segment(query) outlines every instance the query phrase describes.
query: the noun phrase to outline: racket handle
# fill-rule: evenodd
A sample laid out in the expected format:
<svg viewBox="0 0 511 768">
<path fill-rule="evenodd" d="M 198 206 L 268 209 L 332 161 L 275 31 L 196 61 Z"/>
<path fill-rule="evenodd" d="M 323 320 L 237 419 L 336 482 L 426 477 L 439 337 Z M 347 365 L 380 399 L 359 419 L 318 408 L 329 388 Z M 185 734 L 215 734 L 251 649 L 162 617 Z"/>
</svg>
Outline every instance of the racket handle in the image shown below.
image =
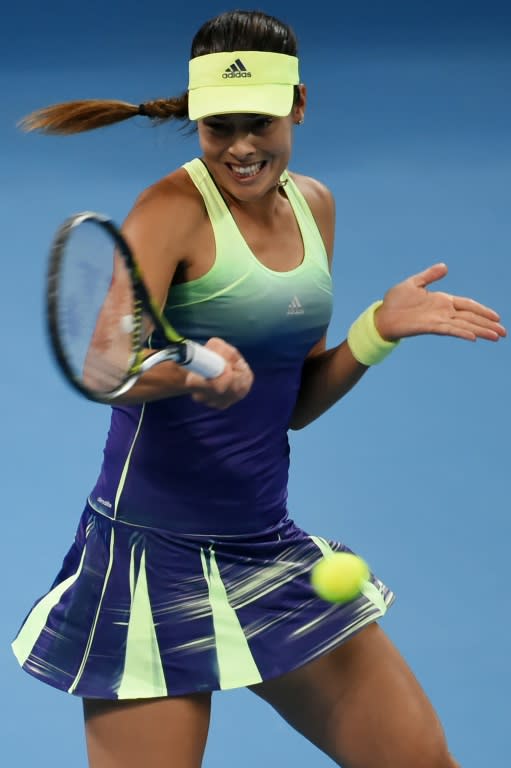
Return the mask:
<svg viewBox="0 0 511 768">
<path fill-rule="evenodd" d="M 181 364 L 190 370 L 208 379 L 212 379 L 217 377 L 224 371 L 226 362 L 219 354 L 195 342 L 187 341 L 186 346 L 187 352 L 185 360 Z"/>
</svg>

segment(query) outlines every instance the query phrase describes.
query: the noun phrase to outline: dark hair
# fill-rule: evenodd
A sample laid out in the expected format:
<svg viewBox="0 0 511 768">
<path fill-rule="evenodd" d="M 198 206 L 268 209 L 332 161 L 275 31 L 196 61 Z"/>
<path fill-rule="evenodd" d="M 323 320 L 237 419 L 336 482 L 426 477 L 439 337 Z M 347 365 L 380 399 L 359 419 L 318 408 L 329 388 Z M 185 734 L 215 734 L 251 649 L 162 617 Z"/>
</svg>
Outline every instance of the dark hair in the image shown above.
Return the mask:
<svg viewBox="0 0 511 768">
<path fill-rule="evenodd" d="M 188 120 L 188 95 L 185 91 L 180 96 L 150 100 L 137 105 L 117 100 L 80 100 L 61 103 L 38 109 L 22 119 L 19 125 L 25 131 L 40 131 L 47 134 L 72 134 L 95 129 L 123 121 L 138 115 L 148 117 L 158 122 L 170 119 Z M 236 10 L 223 13 L 204 23 L 193 38 L 191 49 L 191 58 L 218 52 L 241 50 L 254 50 L 297 55 L 297 42 L 294 32 L 288 25 L 274 17 L 259 11 Z M 298 90 L 295 86 L 295 100 L 298 96 Z"/>
<path fill-rule="evenodd" d="M 231 51 L 248 51 L 253 50 L 287 54 L 297 56 L 297 41 L 293 30 L 287 25 L 275 17 L 266 14 L 260 11 L 250 11 L 236 10 L 224 13 L 206 22 L 197 32 L 192 42 L 190 58 L 195 58 L 206 54 Z"/>
</svg>

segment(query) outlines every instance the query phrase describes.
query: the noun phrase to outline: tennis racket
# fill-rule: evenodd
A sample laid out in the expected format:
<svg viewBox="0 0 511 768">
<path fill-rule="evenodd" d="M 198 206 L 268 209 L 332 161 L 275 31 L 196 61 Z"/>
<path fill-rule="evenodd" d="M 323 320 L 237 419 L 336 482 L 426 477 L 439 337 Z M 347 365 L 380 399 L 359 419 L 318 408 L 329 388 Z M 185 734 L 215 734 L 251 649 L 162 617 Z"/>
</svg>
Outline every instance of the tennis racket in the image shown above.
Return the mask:
<svg viewBox="0 0 511 768">
<path fill-rule="evenodd" d="M 143 373 L 164 361 L 172 361 L 207 378 L 214 378 L 222 373 L 226 362 L 221 356 L 197 343 L 186 339 L 173 328 L 152 299 L 145 285 L 131 249 L 116 225 L 108 218 L 100 214 L 86 211 L 69 217 L 58 229 L 51 248 L 47 281 L 47 322 L 51 347 L 57 364 L 69 383 L 88 399 L 99 402 L 109 402 L 130 389 Z M 152 333 L 164 342 L 164 348 L 150 349 Z"/>
</svg>

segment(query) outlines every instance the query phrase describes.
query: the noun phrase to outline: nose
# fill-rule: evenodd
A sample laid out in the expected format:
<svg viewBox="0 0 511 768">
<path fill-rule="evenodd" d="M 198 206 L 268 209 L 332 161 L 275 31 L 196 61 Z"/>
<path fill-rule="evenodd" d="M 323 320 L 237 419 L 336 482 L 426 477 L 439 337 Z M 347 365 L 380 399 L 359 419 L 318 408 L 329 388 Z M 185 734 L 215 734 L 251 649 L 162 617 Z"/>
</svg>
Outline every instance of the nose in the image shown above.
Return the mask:
<svg viewBox="0 0 511 768">
<path fill-rule="evenodd" d="M 238 131 L 233 134 L 229 147 L 229 150 L 232 155 L 239 159 L 245 158 L 255 153 L 256 149 L 253 134 L 247 131 Z"/>
</svg>

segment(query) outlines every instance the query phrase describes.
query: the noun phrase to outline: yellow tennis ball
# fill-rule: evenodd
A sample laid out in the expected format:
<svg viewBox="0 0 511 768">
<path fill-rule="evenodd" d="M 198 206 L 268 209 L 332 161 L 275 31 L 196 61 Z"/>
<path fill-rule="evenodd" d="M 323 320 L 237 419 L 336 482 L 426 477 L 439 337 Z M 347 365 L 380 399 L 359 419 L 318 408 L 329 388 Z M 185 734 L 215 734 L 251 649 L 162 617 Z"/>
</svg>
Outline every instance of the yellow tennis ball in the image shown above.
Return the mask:
<svg viewBox="0 0 511 768">
<path fill-rule="evenodd" d="M 334 552 L 322 558 L 313 568 L 311 574 L 311 581 L 313 588 L 321 599 L 334 603 L 344 603 L 356 598 L 361 592 L 364 582 L 368 580 L 370 573 L 367 563 L 357 555 L 347 552 Z"/>
</svg>

